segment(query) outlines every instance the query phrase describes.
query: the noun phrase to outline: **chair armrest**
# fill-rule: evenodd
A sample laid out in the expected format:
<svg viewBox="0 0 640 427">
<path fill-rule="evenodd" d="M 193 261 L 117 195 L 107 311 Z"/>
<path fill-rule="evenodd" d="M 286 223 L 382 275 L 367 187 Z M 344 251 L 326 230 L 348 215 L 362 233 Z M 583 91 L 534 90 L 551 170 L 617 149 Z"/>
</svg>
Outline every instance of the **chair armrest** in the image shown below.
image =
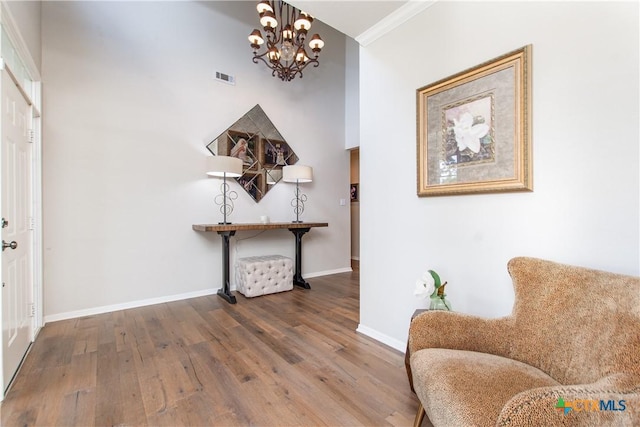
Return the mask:
<svg viewBox="0 0 640 427">
<path fill-rule="evenodd" d="M 490 319 L 453 312 L 429 310 L 415 317 L 411 323 L 409 333 L 409 343 L 408 347 L 410 354 L 426 348 L 441 348 L 482 352 L 507 357 L 509 356 L 509 347 L 511 340 L 513 318 L 509 317 Z"/>
<path fill-rule="evenodd" d="M 640 377 L 627 374 L 616 374 L 591 384 L 557 386 L 537 388 L 520 393 L 512 398 L 503 408 L 496 422 L 496 426 L 530 426 L 553 425 L 606 426 L 640 426 Z"/>
</svg>

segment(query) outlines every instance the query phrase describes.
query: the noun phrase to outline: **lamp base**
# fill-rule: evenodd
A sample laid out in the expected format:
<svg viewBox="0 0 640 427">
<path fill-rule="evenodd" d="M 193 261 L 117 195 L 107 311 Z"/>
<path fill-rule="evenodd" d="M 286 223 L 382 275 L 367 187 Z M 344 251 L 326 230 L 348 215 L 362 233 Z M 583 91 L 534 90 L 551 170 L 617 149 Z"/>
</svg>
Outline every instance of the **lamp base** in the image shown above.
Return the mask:
<svg viewBox="0 0 640 427">
<path fill-rule="evenodd" d="M 232 224 L 232 222 L 218 222 L 218 225 L 228 225 Z"/>
<path fill-rule="evenodd" d="M 290 222 L 294 223 L 303 223 L 303 221 L 299 220 L 294 220 Z"/>
</svg>

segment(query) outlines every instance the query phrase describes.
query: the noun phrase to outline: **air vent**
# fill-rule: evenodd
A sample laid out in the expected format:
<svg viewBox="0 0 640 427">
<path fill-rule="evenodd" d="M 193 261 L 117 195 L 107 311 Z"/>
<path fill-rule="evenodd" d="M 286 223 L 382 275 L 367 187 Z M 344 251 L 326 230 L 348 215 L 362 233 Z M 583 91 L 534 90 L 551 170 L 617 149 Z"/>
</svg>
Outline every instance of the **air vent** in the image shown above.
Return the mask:
<svg viewBox="0 0 640 427">
<path fill-rule="evenodd" d="M 215 79 L 221 82 L 232 85 L 235 85 L 235 78 L 234 76 L 223 73 L 216 71 L 215 74 Z"/>
</svg>

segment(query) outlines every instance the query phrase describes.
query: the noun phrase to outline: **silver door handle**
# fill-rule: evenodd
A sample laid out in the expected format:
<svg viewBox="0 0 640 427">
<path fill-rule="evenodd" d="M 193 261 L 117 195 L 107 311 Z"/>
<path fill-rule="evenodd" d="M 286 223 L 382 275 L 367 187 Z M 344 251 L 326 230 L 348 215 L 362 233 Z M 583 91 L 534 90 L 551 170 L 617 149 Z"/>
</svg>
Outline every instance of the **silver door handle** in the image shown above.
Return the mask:
<svg viewBox="0 0 640 427">
<path fill-rule="evenodd" d="M 16 249 L 18 245 L 17 242 L 13 241 L 9 243 L 6 243 L 3 239 L 2 241 L 2 251 L 3 251 L 8 248 L 10 248 L 13 250 L 15 250 Z"/>
</svg>

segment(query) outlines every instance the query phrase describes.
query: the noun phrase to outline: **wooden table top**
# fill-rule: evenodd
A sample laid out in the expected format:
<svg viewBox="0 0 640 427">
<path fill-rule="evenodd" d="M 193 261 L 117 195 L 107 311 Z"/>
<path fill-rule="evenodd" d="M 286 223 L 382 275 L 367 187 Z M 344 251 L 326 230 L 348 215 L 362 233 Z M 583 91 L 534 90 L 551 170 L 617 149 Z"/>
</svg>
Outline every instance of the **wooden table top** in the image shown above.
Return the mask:
<svg viewBox="0 0 640 427">
<path fill-rule="evenodd" d="M 227 231 L 259 230 L 282 229 L 297 229 L 317 227 L 327 227 L 329 223 L 313 222 L 304 222 L 300 223 L 288 222 L 272 222 L 270 223 L 243 223 L 221 224 L 196 224 L 192 225 L 193 230 L 198 231 L 210 232 Z"/>
</svg>

